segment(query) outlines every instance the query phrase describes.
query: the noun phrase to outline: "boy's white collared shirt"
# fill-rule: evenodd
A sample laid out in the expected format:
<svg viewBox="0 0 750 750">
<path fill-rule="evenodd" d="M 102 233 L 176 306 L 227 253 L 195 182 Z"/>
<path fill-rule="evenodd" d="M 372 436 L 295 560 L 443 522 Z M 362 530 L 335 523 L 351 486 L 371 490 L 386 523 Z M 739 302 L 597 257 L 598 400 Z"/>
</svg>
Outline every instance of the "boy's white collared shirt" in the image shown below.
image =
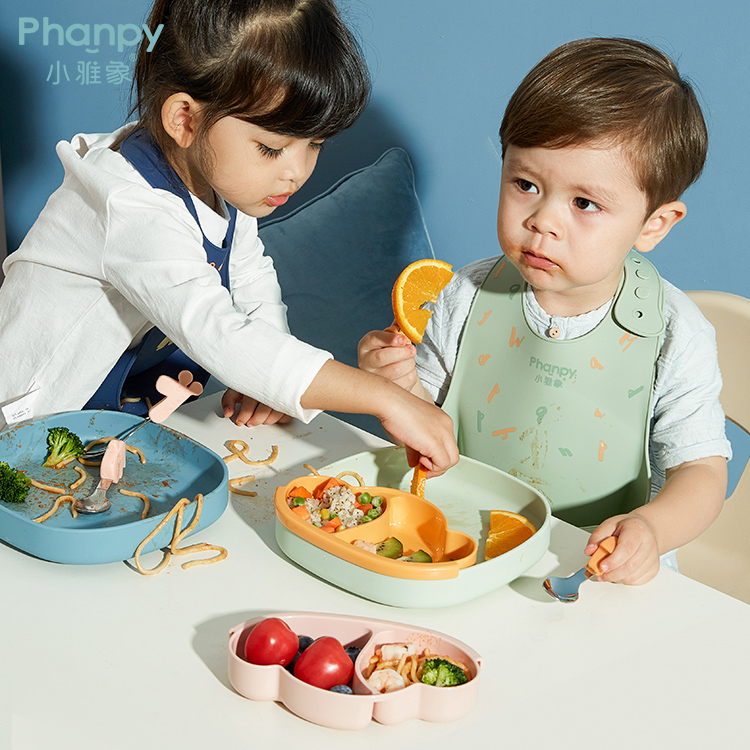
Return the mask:
<svg viewBox="0 0 750 750">
<path fill-rule="evenodd" d="M 662 486 L 667 468 L 700 458 L 717 455 L 731 458 L 731 446 L 725 435 L 725 417 L 718 399 L 722 383 L 718 366 L 714 329 L 685 294 L 664 280 L 666 328 L 659 355 L 653 401 L 650 443 L 653 495 Z M 495 262 L 497 257 L 479 260 L 458 271 L 451 282 L 441 293 L 416 356 L 418 370 L 424 386 L 437 403 L 442 403 L 447 392 L 465 322 L 476 291 Z M 571 318 L 553 317 L 552 321 L 561 331 L 560 340 L 582 336 L 597 325 L 609 310 L 611 300 L 596 310 Z M 532 292 L 527 290 L 524 301 L 527 318 L 533 330 L 543 336 L 550 325 L 550 318 L 538 304 Z"/>
</svg>

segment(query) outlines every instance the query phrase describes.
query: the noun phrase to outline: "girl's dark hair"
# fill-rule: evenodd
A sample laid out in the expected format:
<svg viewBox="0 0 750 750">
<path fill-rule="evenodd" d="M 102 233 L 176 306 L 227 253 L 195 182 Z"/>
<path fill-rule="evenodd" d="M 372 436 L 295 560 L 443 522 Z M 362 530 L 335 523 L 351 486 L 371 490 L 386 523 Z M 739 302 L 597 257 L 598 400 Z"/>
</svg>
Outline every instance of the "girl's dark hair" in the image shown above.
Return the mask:
<svg viewBox="0 0 750 750">
<path fill-rule="evenodd" d="M 130 114 L 137 111 L 142 124 L 149 129 L 164 151 L 171 145 L 160 120 L 162 104 L 174 93 L 185 92 L 203 105 L 203 116 L 199 130 L 199 142 L 219 119 L 231 115 L 274 132 L 301 138 L 327 138 L 352 125 L 363 111 L 370 95 L 370 77 L 359 45 L 341 19 L 333 0 L 156 0 L 147 22 L 153 34 L 161 23 L 164 27 L 151 53 L 145 37 L 139 49 L 134 76 L 135 103 Z"/>
<path fill-rule="evenodd" d="M 622 144 L 630 158 L 637 182 L 647 197 L 648 215 L 665 203 L 677 199 L 701 173 L 706 157 L 708 137 L 700 106 L 691 85 L 682 78 L 673 62 L 663 53 L 637 40 L 617 38 L 588 38 L 567 43 L 553 51 L 531 70 L 510 99 L 500 129 L 503 153 L 508 146 L 558 148 L 602 140 L 613 145 Z"/>
</svg>

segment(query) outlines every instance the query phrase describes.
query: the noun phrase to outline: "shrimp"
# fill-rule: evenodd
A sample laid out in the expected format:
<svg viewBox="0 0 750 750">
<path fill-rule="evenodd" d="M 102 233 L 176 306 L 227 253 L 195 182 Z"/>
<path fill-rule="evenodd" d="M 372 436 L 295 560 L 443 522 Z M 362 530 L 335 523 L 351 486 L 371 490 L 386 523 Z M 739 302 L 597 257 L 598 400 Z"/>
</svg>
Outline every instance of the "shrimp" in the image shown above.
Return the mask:
<svg viewBox="0 0 750 750">
<path fill-rule="evenodd" d="M 392 644 L 384 644 L 381 648 L 381 660 L 386 661 L 399 662 L 404 655 L 411 655 L 416 653 L 416 649 L 413 643 L 394 643 Z"/>
<path fill-rule="evenodd" d="M 358 539 L 352 542 L 353 546 L 354 546 L 374 554 L 377 552 L 376 545 L 372 543 L 365 540 L 360 540 Z"/>
<path fill-rule="evenodd" d="M 393 669 L 389 668 L 385 668 L 376 670 L 371 674 L 367 681 L 370 687 L 382 693 L 390 692 L 404 688 L 406 684 L 403 676 Z"/>
</svg>

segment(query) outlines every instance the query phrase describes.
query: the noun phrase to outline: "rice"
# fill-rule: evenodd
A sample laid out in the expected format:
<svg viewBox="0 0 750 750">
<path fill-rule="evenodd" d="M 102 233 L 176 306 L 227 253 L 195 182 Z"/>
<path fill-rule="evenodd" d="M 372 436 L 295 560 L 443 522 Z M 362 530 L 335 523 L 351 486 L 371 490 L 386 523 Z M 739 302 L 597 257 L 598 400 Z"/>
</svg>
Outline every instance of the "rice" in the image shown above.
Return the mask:
<svg viewBox="0 0 750 750">
<path fill-rule="evenodd" d="M 338 515 L 344 527 L 349 528 L 360 524 L 364 515 L 363 511 L 355 508 L 355 496 L 351 489 L 342 485 L 330 488 L 323 493 L 323 498 L 329 502 L 329 511 Z"/>
<path fill-rule="evenodd" d="M 337 515 L 341 522 L 341 528 L 352 528 L 362 523 L 366 512 L 354 506 L 357 504 L 357 497 L 350 487 L 343 484 L 327 488 L 323 493 L 321 498 L 305 498 L 305 505 L 310 514 L 310 522 L 319 526 L 323 524 L 331 516 Z M 287 500 L 292 507 L 292 497 Z"/>
</svg>

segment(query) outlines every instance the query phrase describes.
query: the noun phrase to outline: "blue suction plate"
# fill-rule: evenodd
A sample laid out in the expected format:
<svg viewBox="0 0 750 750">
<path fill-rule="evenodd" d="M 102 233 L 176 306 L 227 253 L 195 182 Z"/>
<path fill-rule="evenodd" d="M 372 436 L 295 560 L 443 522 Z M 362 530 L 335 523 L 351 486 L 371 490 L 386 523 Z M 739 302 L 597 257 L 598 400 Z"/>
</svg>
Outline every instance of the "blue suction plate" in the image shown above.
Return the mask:
<svg viewBox="0 0 750 750">
<path fill-rule="evenodd" d="M 138 456 L 128 452 L 123 478 L 107 492 L 112 508 L 104 513 L 72 517 L 69 504 L 63 505 L 54 516 L 42 523 L 33 521 L 51 508 L 57 496 L 32 486 L 24 503 L 19 504 L 0 501 L 0 539 L 15 548 L 42 559 L 58 563 L 91 564 L 114 562 L 132 558 L 138 545 L 150 534 L 174 505 L 183 497 L 193 500 L 199 493 L 203 495 L 202 512 L 194 533 L 210 525 L 220 517 L 228 503 L 228 474 L 225 462 L 212 451 L 189 438 L 164 426 L 149 423 L 125 442 L 143 451 L 147 463 L 141 464 Z M 45 468 L 48 429 L 63 425 L 80 437 L 84 444 L 99 438 L 116 436 L 142 421 L 139 417 L 123 413 L 104 411 L 77 411 L 58 414 L 45 419 L 20 424 L 0 434 L 0 459 L 39 482 L 67 489 L 80 476 L 73 468 L 77 461 L 62 469 Z M 172 538 L 175 524 L 170 520 L 144 548 L 144 553 L 168 546 Z M 70 494 L 82 498 L 91 493 L 99 482 L 98 468 L 85 466 L 88 476 L 86 482 Z M 142 492 L 149 498 L 151 507 L 147 518 L 141 519 L 143 504 L 140 498 L 120 494 L 120 489 Z M 182 528 L 186 528 L 195 517 L 196 503 L 191 503 L 184 510 Z"/>
</svg>

